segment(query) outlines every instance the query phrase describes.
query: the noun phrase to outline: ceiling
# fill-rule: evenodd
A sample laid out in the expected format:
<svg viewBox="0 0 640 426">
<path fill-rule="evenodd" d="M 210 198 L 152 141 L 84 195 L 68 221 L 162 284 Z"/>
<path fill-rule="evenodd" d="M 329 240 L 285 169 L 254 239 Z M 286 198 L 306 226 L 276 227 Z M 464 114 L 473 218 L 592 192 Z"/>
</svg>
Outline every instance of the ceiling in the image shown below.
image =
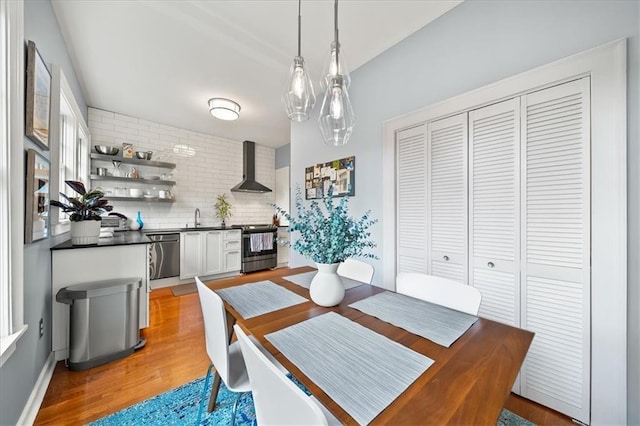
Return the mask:
<svg viewBox="0 0 640 426">
<path fill-rule="evenodd" d="M 268 1 L 159 1 L 51 0 L 88 105 L 94 107 L 234 140 L 252 140 L 259 144 L 276 148 L 289 143 L 290 125 L 280 100 L 297 47 L 297 22 L 298 2 L 294 0 Z M 342 0 L 339 4 L 339 21 L 340 39 L 347 65 L 352 71 L 457 5 L 461 1 L 395 0 Z M 318 79 L 333 37 L 333 0 L 304 0 L 302 4 L 302 52 L 318 92 Z M 208 113 L 207 100 L 212 97 L 228 97 L 242 106 L 239 120 L 229 122 L 216 119 Z"/>
</svg>

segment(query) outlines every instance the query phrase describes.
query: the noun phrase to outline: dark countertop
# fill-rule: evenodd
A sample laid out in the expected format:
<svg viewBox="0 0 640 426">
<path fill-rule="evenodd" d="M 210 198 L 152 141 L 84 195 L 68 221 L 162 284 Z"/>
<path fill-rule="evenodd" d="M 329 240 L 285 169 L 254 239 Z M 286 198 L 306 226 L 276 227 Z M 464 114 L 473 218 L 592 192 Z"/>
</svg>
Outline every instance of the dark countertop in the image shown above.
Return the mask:
<svg viewBox="0 0 640 426">
<path fill-rule="evenodd" d="M 148 244 L 152 242 L 147 236 L 149 234 L 164 234 L 184 232 L 195 231 L 224 230 L 230 230 L 241 229 L 241 225 L 231 225 L 226 227 L 216 226 L 204 226 L 184 228 L 158 228 L 152 229 L 146 228 L 136 231 L 114 231 L 114 238 L 100 238 L 98 244 L 92 245 L 72 245 L 70 239 L 51 248 L 50 250 L 57 250 L 100 247 L 125 245 Z"/>
<path fill-rule="evenodd" d="M 51 248 L 50 250 L 57 250 L 74 249 L 89 248 L 128 245 L 147 244 L 151 243 L 151 241 L 143 232 L 137 231 L 122 231 L 120 232 L 114 232 L 114 237 L 110 238 L 100 238 L 98 244 L 90 245 L 73 245 L 70 239 Z"/>
<path fill-rule="evenodd" d="M 241 225 L 231 225 L 226 227 L 216 226 L 205 226 L 182 228 L 144 228 L 140 231 L 145 234 L 163 234 L 172 233 L 187 232 L 198 231 L 221 230 L 228 230 L 241 229 Z"/>
</svg>

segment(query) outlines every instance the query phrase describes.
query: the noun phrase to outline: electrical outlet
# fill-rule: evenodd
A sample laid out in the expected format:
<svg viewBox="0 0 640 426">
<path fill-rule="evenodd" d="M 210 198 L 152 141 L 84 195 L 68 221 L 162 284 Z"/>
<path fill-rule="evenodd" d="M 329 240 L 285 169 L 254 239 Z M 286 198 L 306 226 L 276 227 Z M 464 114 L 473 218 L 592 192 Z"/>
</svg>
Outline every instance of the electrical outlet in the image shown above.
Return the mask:
<svg viewBox="0 0 640 426">
<path fill-rule="evenodd" d="M 44 321 L 42 317 L 39 322 L 39 336 L 41 339 L 44 335 Z"/>
</svg>

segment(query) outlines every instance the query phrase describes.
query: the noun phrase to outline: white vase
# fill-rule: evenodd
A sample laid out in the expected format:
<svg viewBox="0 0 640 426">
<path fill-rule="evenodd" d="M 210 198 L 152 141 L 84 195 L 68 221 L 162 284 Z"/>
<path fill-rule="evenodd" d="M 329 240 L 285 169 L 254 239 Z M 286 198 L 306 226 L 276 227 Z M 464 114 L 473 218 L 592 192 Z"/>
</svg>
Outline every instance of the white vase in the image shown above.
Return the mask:
<svg viewBox="0 0 640 426">
<path fill-rule="evenodd" d="M 73 222 L 75 221 L 70 222 L 70 232 L 71 240 L 73 245 L 84 245 L 97 244 L 99 238 L 101 221 L 97 220 L 84 220 L 86 221 Z"/>
<path fill-rule="evenodd" d="M 328 264 L 316 263 L 318 271 L 312 280 L 310 286 L 310 295 L 313 302 L 321 306 L 327 307 L 336 306 L 343 300 L 345 293 L 344 286 L 340 277 L 337 273 L 338 263 Z"/>
</svg>

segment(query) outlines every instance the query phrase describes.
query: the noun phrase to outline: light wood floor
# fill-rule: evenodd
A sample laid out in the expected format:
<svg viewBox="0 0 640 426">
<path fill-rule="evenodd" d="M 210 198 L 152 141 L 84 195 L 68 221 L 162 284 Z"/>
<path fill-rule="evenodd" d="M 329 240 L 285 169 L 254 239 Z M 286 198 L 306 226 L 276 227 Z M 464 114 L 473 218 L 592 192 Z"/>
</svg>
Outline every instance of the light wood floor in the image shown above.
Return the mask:
<svg viewBox="0 0 640 426">
<path fill-rule="evenodd" d="M 205 350 L 202 317 L 197 293 L 174 297 L 167 288 L 155 290 L 150 294 L 150 326 L 141 333 L 147 340 L 146 347 L 125 358 L 87 370 L 72 372 L 65 367 L 64 362 L 58 363 L 36 420 L 35 425 L 46 425 L 85 424 L 205 375 L 209 362 Z M 572 425 L 569 418 L 525 399 L 511 394 L 504 407 L 539 425 Z M 297 272 L 288 268 L 283 268 L 273 271 L 264 271 L 234 278 L 235 282 L 248 282 L 264 280 L 272 276 L 285 276 Z"/>
</svg>

